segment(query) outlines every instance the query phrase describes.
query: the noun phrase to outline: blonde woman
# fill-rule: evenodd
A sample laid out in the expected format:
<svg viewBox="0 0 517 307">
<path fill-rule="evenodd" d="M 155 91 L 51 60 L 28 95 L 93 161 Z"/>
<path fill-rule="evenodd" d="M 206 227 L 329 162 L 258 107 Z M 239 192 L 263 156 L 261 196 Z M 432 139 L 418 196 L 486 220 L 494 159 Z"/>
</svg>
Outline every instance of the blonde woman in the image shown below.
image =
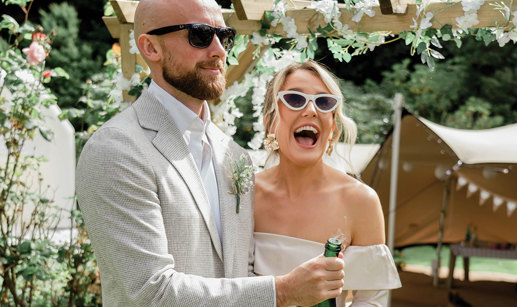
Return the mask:
<svg viewBox="0 0 517 307">
<path fill-rule="evenodd" d="M 278 158 L 278 164 L 256 174 L 255 197 L 255 272 L 260 275 L 271 275 L 285 274 L 301 263 L 322 253 L 328 238 L 338 236 L 343 240 L 345 271 L 343 293 L 337 300 L 339 306 L 345 306 L 346 290 L 351 290 L 353 295 L 352 306 L 383 306 L 387 304 L 388 290 L 402 286 L 389 250 L 385 244 L 384 221 L 380 202 L 375 191 L 363 183 L 323 162 L 323 155 L 330 154 L 336 142 L 343 136 L 347 143 L 355 142 L 355 124 L 342 113 L 342 96 L 335 77 L 321 65 L 313 61 L 288 65 L 277 73 L 269 84 L 265 99 L 264 122 L 267 136 L 264 143 L 270 154 Z"/>
</svg>

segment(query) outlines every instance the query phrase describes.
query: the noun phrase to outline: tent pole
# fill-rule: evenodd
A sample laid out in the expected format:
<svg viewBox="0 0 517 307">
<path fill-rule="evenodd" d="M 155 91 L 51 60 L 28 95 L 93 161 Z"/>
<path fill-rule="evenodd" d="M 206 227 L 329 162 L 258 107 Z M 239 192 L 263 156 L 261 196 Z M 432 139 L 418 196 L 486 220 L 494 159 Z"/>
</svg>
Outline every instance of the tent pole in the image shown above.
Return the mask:
<svg viewBox="0 0 517 307">
<path fill-rule="evenodd" d="M 392 142 L 391 169 L 389 203 L 389 211 L 388 216 L 389 220 L 388 225 L 388 229 L 387 244 L 392 254 L 394 251 L 394 235 L 395 225 L 396 203 L 398 176 L 399 153 L 400 141 L 401 112 L 401 110 L 403 103 L 403 94 L 397 93 L 394 98 L 393 111 L 393 118 L 394 128 Z"/>
<path fill-rule="evenodd" d="M 442 205 L 440 214 L 439 233 L 437 244 L 437 257 L 436 262 L 433 266 L 433 286 L 436 287 L 438 286 L 439 278 L 439 272 L 441 264 L 441 250 L 443 241 L 444 231 L 444 225 L 446 214 L 446 209 L 450 192 L 451 172 L 450 170 L 446 172 L 446 177 L 444 181 L 444 190 L 443 194 Z"/>
<path fill-rule="evenodd" d="M 400 143 L 401 110 L 403 103 L 403 94 L 397 93 L 394 98 L 393 111 L 393 118 L 394 128 L 392 140 L 391 172 L 390 181 L 389 208 L 389 215 L 387 244 L 392 254 L 394 253 L 394 235 L 395 225 L 396 203 L 396 198 L 398 178 L 399 151 Z M 388 293 L 388 307 L 391 307 L 391 289 Z"/>
</svg>

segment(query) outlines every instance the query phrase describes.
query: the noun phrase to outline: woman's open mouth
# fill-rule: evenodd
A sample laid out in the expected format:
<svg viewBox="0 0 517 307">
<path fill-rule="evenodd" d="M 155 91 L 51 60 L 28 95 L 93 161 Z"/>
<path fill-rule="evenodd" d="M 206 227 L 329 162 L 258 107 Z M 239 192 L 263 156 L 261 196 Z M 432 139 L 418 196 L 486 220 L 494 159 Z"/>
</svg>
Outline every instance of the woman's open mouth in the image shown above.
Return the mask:
<svg viewBox="0 0 517 307">
<path fill-rule="evenodd" d="M 305 126 L 299 127 L 294 133 L 294 137 L 296 141 L 300 146 L 305 147 L 310 147 L 308 148 L 314 147 L 319 137 L 319 132 L 316 128 L 312 126 L 307 125 Z"/>
</svg>

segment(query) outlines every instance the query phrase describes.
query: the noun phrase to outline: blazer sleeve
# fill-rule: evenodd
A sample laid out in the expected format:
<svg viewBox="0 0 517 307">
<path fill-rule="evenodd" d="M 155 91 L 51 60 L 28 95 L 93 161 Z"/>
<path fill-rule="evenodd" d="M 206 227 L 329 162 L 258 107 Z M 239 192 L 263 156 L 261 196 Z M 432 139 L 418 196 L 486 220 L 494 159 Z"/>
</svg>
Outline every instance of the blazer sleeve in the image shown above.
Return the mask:
<svg viewBox="0 0 517 307">
<path fill-rule="evenodd" d="M 176 271 L 174 257 L 169 253 L 166 235 L 157 188 L 156 177 L 145 151 L 133 132 L 114 127 L 103 127 L 89 140 L 79 158 L 76 175 L 76 190 L 79 204 L 95 254 L 100 271 L 103 290 L 103 300 L 106 305 L 137 306 L 274 306 L 275 302 L 273 277 L 215 278 L 207 278 Z"/>
</svg>

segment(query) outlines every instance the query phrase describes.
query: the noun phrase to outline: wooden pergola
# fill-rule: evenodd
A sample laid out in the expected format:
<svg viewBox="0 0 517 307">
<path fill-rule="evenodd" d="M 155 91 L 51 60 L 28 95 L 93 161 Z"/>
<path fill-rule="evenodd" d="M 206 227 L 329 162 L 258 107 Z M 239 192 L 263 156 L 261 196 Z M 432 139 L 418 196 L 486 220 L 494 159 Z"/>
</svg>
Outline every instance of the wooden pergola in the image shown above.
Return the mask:
<svg viewBox="0 0 517 307">
<path fill-rule="evenodd" d="M 410 29 L 417 11 L 415 0 L 380 0 L 380 6 L 373 8 L 375 12 L 375 17 L 364 16 L 359 23 L 352 21 L 353 13 L 347 10 L 344 4 L 338 4 L 341 11 L 341 22 L 357 32 L 373 32 L 377 31 L 390 32 L 394 35 Z M 136 62 L 145 68 L 145 63 L 139 55 L 131 54 L 129 50 L 130 32 L 133 28 L 135 11 L 138 1 L 110 0 L 117 16 L 104 16 L 103 20 L 113 38 L 120 39 L 122 72 L 125 78 L 129 79 L 135 72 Z M 260 30 L 265 11 L 271 10 L 275 0 L 232 0 L 235 10 L 223 9 L 223 14 L 226 24 L 236 29 L 238 35 L 249 35 Z M 310 29 L 315 33 L 318 26 L 327 26 L 323 16 L 314 9 L 307 8 L 312 1 L 290 0 L 287 8 L 286 15 L 295 19 L 299 34 L 308 34 Z M 456 18 L 465 15 L 459 0 L 454 2 L 434 2 L 428 6 L 427 11 L 435 13 L 432 22 L 432 28 L 441 28 L 444 24 L 456 25 Z M 491 4 L 504 2 L 509 6 L 511 11 L 517 10 L 517 1 L 504 0 L 500 1 L 487 0 L 477 13 L 479 22 L 475 27 L 492 27 L 496 24 L 503 25 L 507 22 L 499 11 L 494 9 Z M 250 42 L 245 51 L 241 52 L 238 57 L 239 65 L 230 66 L 227 72 L 227 85 L 231 85 L 236 81 L 240 81 L 244 75 L 253 65 L 255 61 L 253 54 L 257 47 Z M 270 29 L 270 33 L 285 34 L 280 24 L 278 27 Z"/>
</svg>

